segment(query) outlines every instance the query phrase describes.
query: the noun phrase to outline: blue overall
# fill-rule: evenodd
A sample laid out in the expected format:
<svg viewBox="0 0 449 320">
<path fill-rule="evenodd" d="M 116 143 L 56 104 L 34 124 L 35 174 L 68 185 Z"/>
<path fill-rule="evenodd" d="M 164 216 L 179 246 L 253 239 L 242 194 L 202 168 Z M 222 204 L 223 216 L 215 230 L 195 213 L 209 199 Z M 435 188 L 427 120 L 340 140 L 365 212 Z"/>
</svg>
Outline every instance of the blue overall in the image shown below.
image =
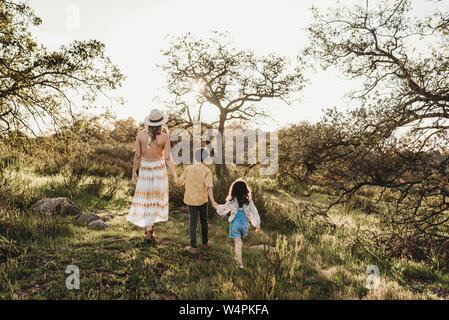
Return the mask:
<svg viewBox="0 0 449 320">
<path fill-rule="evenodd" d="M 244 208 L 239 208 L 234 219 L 233 220 L 230 225 L 230 237 L 233 238 L 243 238 L 247 235 L 249 227 L 248 219 L 243 209 Z"/>
</svg>

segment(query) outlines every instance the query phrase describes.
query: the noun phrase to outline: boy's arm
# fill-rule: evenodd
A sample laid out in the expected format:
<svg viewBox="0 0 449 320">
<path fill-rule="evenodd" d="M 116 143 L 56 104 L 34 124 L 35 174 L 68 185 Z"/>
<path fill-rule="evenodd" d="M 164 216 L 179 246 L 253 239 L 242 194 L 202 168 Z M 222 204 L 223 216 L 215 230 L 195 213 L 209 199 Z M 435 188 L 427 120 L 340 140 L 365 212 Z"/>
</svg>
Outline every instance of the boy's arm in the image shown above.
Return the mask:
<svg viewBox="0 0 449 320">
<path fill-rule="evenodd" d="M 185 184 L 186 171 L 187 167 L 179 178 L 178 178 L 176 186 L 181 186 Z"/>
<path fill-rule="evenodd" d="M 209 198 L 215 210 L 217 208 L 218 204 L 215 202 L 213 194 L 213 183 L 212 174 L 210 170 L 207 170 L 205 178 L 205 186 L 206 186 Z"/>
<path fill-rule="evenodd" d="M 208 195 L 212 205 L 215 208 L 213 209 L 217 209 L 218 204 L 216 202 L 214 199 L 213 192 L 213 187 L 208 187 L 207 192 L 208 190 Z"/>
</svg>

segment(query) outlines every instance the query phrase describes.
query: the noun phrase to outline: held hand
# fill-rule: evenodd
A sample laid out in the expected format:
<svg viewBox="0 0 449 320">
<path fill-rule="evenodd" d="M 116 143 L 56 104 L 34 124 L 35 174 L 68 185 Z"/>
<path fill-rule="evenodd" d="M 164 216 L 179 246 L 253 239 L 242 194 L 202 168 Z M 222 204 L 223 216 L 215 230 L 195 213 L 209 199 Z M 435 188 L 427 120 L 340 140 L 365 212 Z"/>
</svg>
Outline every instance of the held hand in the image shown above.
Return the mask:
<svg viewBox="0 0 449 320">
<path fill-rule="evenodd" d="M 256 228 L 255 232 L 258 233 L 260 232 L 260 226 L 259 224 Z"/>
<path fill-rule="evenodd" d="M 218 204 L 217 202 L 213 201 L 211 202 L 214 209 L 217 210 Z"/>
<path fill-rule="evenodd" d="M 173 183 L 176 187 L 178 183 L 177 179 L 177 176 L 173 176 Z"/>
<path fill-rule="evenodd" d="M 138 173 L 133 173 L 132 179 L 131 180 L 133 184 L 137 184 L 138 179 L 137 174 Z"/>
</svg>

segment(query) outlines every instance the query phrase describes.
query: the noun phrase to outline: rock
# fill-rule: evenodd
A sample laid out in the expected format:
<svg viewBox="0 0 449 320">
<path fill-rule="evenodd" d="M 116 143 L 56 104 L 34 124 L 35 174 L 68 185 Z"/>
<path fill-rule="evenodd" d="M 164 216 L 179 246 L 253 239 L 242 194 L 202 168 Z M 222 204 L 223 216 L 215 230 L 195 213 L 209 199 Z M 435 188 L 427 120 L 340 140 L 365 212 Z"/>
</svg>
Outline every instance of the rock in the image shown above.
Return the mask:
<svg viewBox="0 0 449 320">
<path fill-rule="evenodd" d="M 81 214 L 81 210 L 78 206 L 68 199 L 64 197 L 59 198 L 48 198 L 40 200 L 38 202 L 31 206 L 31 210 L 37 213 L 44 214 L 48 216 L 59 215 L 77 215 Z"/>
<path fill-rule="evenodd" d="M 87 213 L 82 214 L 75 217 L 75 223 L 79 225 L 87 225 L 93 221 L 100 219 L 101 218 L 97 215 L 91 212 L 87 212 Z"/>
<path fill-rule="evenodd" d="M 101 220 L 96 220 L 94 221 L 93 221 L 88 224 L 88 228 L 90 229 L 99 230 L 103 230 L 109 227 L 110 226 Z"/>
<path fill-rule="evenodd" d="M 110 214 L 107 214 L 100 217 L 103 221 L 109 221 L 113 219 L 114 217 L 114 216 Z"/>
</svg>

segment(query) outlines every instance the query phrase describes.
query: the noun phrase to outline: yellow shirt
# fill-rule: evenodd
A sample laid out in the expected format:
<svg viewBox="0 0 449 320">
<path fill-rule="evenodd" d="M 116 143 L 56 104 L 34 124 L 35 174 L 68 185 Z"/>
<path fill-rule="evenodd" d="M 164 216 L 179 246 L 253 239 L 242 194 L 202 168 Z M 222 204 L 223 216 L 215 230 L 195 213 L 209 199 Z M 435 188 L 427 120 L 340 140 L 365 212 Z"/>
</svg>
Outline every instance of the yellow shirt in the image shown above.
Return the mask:
<svg viewBox="0 0 449 320">
<path fill-rule="evenodd" d="M 184 203 L 188 205 L 195 206 L 199 206 L 204 204 L 208 202 L 207 187 L 213 187 L 212 173 L 211 170 L 201 163 L 191 165 L 187 166 L 178 181 L 178 185 L 182 185 L 185 184 L 185 188 Z"/>
</svg>

